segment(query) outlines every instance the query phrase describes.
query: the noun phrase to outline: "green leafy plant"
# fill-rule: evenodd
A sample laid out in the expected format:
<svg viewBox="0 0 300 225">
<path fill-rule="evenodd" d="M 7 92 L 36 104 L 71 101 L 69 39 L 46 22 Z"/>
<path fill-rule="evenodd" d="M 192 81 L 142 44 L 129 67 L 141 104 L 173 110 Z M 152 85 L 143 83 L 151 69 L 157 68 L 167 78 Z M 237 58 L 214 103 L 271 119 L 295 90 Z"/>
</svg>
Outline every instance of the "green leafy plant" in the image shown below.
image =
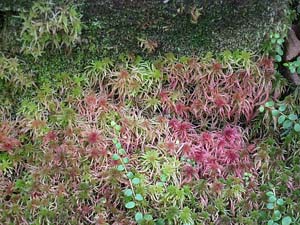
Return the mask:
<svg viewBox="0 0 300 225">
<path fill-rule="evenodd" d="M 277 198 L 274 192 L 270 191 L 266 193 L 266 194 L 268 198 L 268 202 L 266 206 L 269 210 L 272 210 L 272 217 L 269 221 L 268 219 L 267 225 L 280 225 L 278 224 L 285 225 L 290 225 L 292 222 L 292 218 L 289 216 L 284 216 L 284 211 L 281 211 L 284 209 L 285 201 L 281 198 Z"/>
<path fill-rule="evenodd" d="M 123 192 L 125 196 L 125 208 L 129 209 L 133 209 L 137 207 L 139 203 L 140 202 L 144 201 L 144 198 L 142 194 L 137 191 L 139 186 L 141 182 L 141 179 L 132 172 L 128 170 L 126 165 L 129 163 L 129 159 L 126 155 L 126 151 L 122 148 L 122 145 L 118 139 L 113 139 L 113 142 L 117 151 L 117 153 L 112 154 L 112 159 L 117 162 L 117 163 L 116 167 L 119 172 L 124 172 L 129 182 L 130 186 L 130 188 L 125 189 Z M 145 220 L 148 221 L 153 220 L 152 215 L 148 214 L 143 215 L 143 213 L 139 211 L 135 213 L 135 219 L 137 223 L 140 223 Z M 119 135 L 120 135 L 121 126 L 116 123 L 115 121 L 111 121 L 111 125 L 114 129 L 118 136 Z"/>
<path fill-rule="evenodd" d="M 12 173 L 13 167 L 13 163 L 11 158 L 9 154 L 7 153 L 4 153 L 0 154 L 0 174 L 1 172 L 5 175 L 9 173 Z"/>
<path fill-rule="evenodd" d="M 272 49 L 276 50 L 275 51 L 274 58 L 276 62 L 280 62 L 282 61 L 282 57 L 284 53 L 283 49 L 284 37 L 279 33 L 271 33 L 270 36 L 270 41 L 272 45 Z"/>
<path fill-rule="evenodd" d="M 10 92 L 16 93 L 18 91 L 23 91 L 27 89 L 33 85 L 33 83 L 32 74 L 28 73 L 25 72 L 22 66 L 22 62 L 19 59 L 15 58 L 8 58 L 0 54 L 0 85 L 3 85 L 6 89 L 10 88 Z"/>
<path fill-rule="evenodd" d="M 283 64 L 283 65 L 289 69 L 291 73 L 295 73 L 300 74 L 300 57 L 296 57 L 298 58 L 295 61 L 291 62 L 287 62 Z"/>
<path fill-rule="evenodd" d="M 33 74 L 25 69 L 26 68 L 24 62 L 15 57 L 11 58 L 5 56 L 0 53 L 0 103 L 1 101 L 0 107 L 0 111 L 2 115 L 9 111 L 13 110 L 12 103 L 16 102 L 19 96 L 25 93 L 32 87 L 34 86 L 34 79 Z"/>
<path fill-rule="evenodd" d="M 79 41 L 82 28 L 81 16 L 76 10 L 75 6 L 67 5 L 59 7 L 55 6 L 48 2 L 41 3 L 37 1 L 32 7 L 28 13 L 22 13 L 20 16 L 23 22 L 23 25 L 21 33 L 22 51 L 26 54 L 31 54 L 36 58 L 42 55 L 47 47 L 50 46 L 53 48 L 59 49 L 65 47 L 70 51 L 72 46 L 73 46 Z"/>
<path fill-rule="evenodd" d="M 265 110 L 266 111 L 273 116 L 272 117 L 276 120 L 274 121 L 279 124 L 285 131 L 286 134 L 292 130 L 293 130 L 298 133 L 300 132 L 300 120 L 298 115 L 292 112 L 289 113 L 288 110 L 287 104 L 283 103 L 276 103 L 273 101 L 268 101 L 263 105 L 259 107 L 259 110 L 262 114 Z"/>
</svg>

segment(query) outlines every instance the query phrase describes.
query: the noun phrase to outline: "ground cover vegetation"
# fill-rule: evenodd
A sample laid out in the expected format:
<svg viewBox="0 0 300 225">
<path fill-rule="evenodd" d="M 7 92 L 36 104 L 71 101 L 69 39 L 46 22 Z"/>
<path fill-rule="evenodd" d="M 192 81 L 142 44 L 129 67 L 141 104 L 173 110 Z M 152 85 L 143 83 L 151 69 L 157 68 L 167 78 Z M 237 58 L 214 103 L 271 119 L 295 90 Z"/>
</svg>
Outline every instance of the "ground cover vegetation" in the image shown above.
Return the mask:
<svg viewBox="0 0 300 225">
<path fill-rule="evenodd" d="M 285 42 L 289 28 L 298 22 L 299 15 L 296 2 L 291 2 L 280 21 L 273 23 L 272 29 L 261 43 L 255 43 L 261 50 L 249 52 L 247 48 L 233 51 L 221 49 L 218 53 L 204 52 L 197 54 L 184 50 L 183 54 L 167 53 L 154 56 L 159 45 L 141 36 L 134 46 L 142 52 L 142 57 L 130 51 L 118 54 L 120 50 L 98 42 L 96 34 L 102 30 L 100 21 L 85 22 L 85 16 L 81 14 L 89 6 L 83 5 L 41 2 L 32 4 L 28 10 L 4 21 L 0 41 L 8 44 L 1 46 L 0 69 L 0 224 L 155 224 L 159 225 L 168 224 L 196 225 L 201 224 L 260 224 L 277 225 L 300 224 L 300 89 L 281 74 L 285 67 L 293 73 L 299 73 L 299 57 L 288 62 L 284 60 Z M 187 19 L 192 26 L 198 24 L 201 10 L 192 6 Z M 116 56 L 109 57 L 105 54 L 98 55 L 99 50 L 116 51 Z M 16 21 L 15 26 L 10 27 L 12 21 Z M 180 6 L 175 13 L 181 13 Z"/>
</svg>

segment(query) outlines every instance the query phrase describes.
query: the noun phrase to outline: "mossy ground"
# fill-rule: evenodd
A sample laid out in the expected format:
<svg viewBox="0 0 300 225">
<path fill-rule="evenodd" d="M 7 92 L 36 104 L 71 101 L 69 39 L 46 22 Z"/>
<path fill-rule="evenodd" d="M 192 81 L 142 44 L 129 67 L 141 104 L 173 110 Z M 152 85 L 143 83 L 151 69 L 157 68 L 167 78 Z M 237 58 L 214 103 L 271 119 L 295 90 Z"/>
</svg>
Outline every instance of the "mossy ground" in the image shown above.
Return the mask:
<svg viewBox="0 0 300 225">
<path fill-rule="evenodd" d="M 158 44 L 156 54 L 160 54 L 166 52 L 171 52 L 183 55 L 198 54 L 204 53 L 208 51 L 217 52 L 227 49 L 233 50 L 237 49 L 241 49 L 259 52 L 261 45 L 266 33 L 270 32 L 279 22 L 284 19 L 282 13 L 288 4 L 287 1 L 274 0 L 270 6 L 270 1 L 254 0 L 237 3 L 230 1 L 197 1 L 202 14 L 197 24 L 190 23 L 190 14 L 180 14 L 176 12 L 180 5 L 175 1 L 164 4 L 159 1 L 142 1 L 139 3 L 133 3 L 129 6 L 124 3 L 108 4 L 109 1 L 97 1 L 89 0 L 87 6 L 85 15 L 92 15 L 92 20 L 99 23 L 100 29 L 95 32 L 100 47 L 107 47 L 106 51 L 121 52 L 128 51 L 139 52 L 138 43 L 138 38 L 142 38 L 156 41 Z M 89 16 L 86 19 L 90 20 Z"/>
<path fill-rule="evenodd" d="M 136 147 L 134 142 L 131 148 L 137 152 L 133 154 L 130 166 L 138 176 L 145 177 L 145 186 L 139 187 L 151 201 L 145 208 L 156 217 L 172 221 L 178 217 L 195 219 L 195 224 L 266 224 L 273 216 L 273 211 L 266 208 L 268 200 L 265 194 L 271 191 L 288 203 L 280 208 L 282 216 L 292 217 L 296 225 L 299 221 L 299 195 L 300 173 L 298 152 L 299 140 L 291 136 L 284 140 L 272 122 L 273 117 L 267 117 L 272 113 L 261 114 L 245 128 L 245 137 L 241 136 L 247 143 L 251 157 L 257 167 L 261 167 L 258 172 L 244 173 L 243 177 L 230 176 L 210 183 L 206 180 L 194 177 L 190 188 L 182 188 L 178 181 L 169 184 L 160 194 L 156 191 L 161 189 L 158 181 L 165 180 L 164 173 L 178 172 L 178 159 L 172 156 L 173 152 L 170 140 L 178 140 L 176 136 L 165 137 L 170 134 L 177 135 L 176 126 L 186 132 L 182 122 L 176 119 L 171 121 L 152 119 L 152 115 L 157 115 L 161 106 L 156 107 L 156 98 L 163 98 L 158 93 L 171 92 L 172 106 L 176 104 L 173 114 L 162 112 L 167 116 L 182 117 L 196 125 L 198 141 L 202 139 L 198 124 L 202 123 L 211 131 L 213 123 L 206 123 L 204 119 L 191 120 L 183 113 L 193 108 L 183 106 L 180 98 L 190 95 L 189 90 L 207 90 L 203 88 L 195 89 L 193 85 L 203 85 L 203 80 L 199 81 L 199 74 L 192 72 L 195 82 L 184 78 L 188 69 L 178 73 L 176 79 L 186 85 L 169 88 L 164 82 L 172 78 L 174 69 L 179 71 L 186 66 L 193 66 L 193 61 L 183 59 L 176 67 L 170 62 L 170 70 L 157 86 L 155 79 L 157 73 L 153 73 L 154 82 L 148 82 L 149 74 L 144 63 L 114 64 L 103 85 L 93 84 L 94 78 L 99 75 L 90 68 L 90 76 L 86 68 L 94 60 L 109 57 L 116 61 L 122 52 L 142 56 L 146 61 L 168 52 L 190 56 L 204 54 L 209 51 L 216 52 L 239 49 L 260 53 L 264 36 L 285 20 L 283 13 L 288 4 L 286 0 L 282 1 L 252 0 L 245 1 L 231 0 L 224 3 L 220 0 L 212 2 L 208 0 L 199 1 L 199 7 L 203 7 L 203 14 L 196 25 L 191 23 L 189 14 L 177 14 L 178 5 L 174 0 L 167 4 L 157 1 L 101 0 L 88 0 L 79 6 L 84 16 L 83 20 L 86 25 L 81 42 L 71 53 L 49 49 L 38 59 L 23 55 L 19 52 L 20 48 L 18 19 L 13 17 L 6 18 L 0 41 L 0 50 L 8 58 L 18 57 L 25 76 L 33 74 L 34 85 L 29 88 L 22 90 L 10 84 L 2 88 L 6 81 L 0 82 L 0 106 L 5 109 L 2 117 L 12 122 L 11 135 L 2 137 L 8 148 L 14 147 L 11 143 L 20 134 L 20 141 L 25 144 L 12 155 L 2 153 L 2 170 L 10 171 L 4 176 L 0 176 L 1 183 L 0 188 L 5 191 L 0 210 L 2 224 L 20 224 L 25 218 L 33 224 L 45 224 L 50 221 L 59 224 L 92 224 L 85 218 L 99 219 L 99 224 L 130 224 L 135 212 L 124 208 L 123 190 L 129 187 L 111 158 L 118 149 L 110 139 L 119 135 L 110 125 L 112 121 L 120 120 L 123 128 L 129 129 L 130 140 L 143 139 L 149 135 L 152 149 L 153 141 L 161 139 L 162 146 L 157 145 L 159 157 L 143 154 L 156 152 L 142 142 Z M 120 71 L 127 79 L 141 81 L 140 76 L 151 85 L 144 85 L 141 92 L 133 90 L 140 83 L 133 82 L 120 89 L 117 75 Z M 138 38 L 158 41 L 158 49 L 149 55 L 139 47 Z M 100 107 L 107 109 L 97 122 L 91 121 L 97 107 L 88 109 L 96 96 Z M 217 78 L 220 74 L 220 65 L 213 62 L 206 67 L 199 63 L 197 68 L 205 69 L 208 78 L 213 67 Z M 299 94 L 286 102 L 290 111 L 299 114 L 299 100 Z M 227 63 L 223 75 L 215 86 L 228 92 L 223 83 L 227 77 Z M 266 83 L 258 81 L 244 86 L 247 90 Z M 99 142 L 97 133 L 90 132 L 96 127 L 104 138 Z M 149 170 L 155 161 L 159 162 L 155 174 Z M 235 75 L 242 74 L 245 68 L 242 66 L 233 71 Z M 51 143 L 42 137 L 49 131 L 49 140 L 54 137 L 55 142 Z M 144 112 L 148 110 L 149 121 L 144 114 L 135 116 L 135 112 Z M 216 104 L 223 104 L 221 95 L 216 97 Z M 265 63 L 273 69 L 272 60 L 266 59 Z M 243 77 L 235 83 L 241 85 L 247 79 Z M 126 144 L 127 133 L 119 138 Z M 228 136 L 240 134 L 232 129 Z M 102 151 L 97 155 L 104 142 L 106 151 Z M 224 129 L 214 134 L 226 134 Z M 128 96 L 124 104 L 121 96 Z M 179 165 L 186 165 L 183 157 Z M 152 191 L 160 197 L 152 198 Z M 175 132 L 168 128 L 173 123 Z M 193 138 L 185 143 L 196 143 Z M 249 94 L 248 90 L 235 92 Z M 77 81 L 86 78 L 91 82 Z M 264 80 L 269 77 L 259 73 Z M 179 179 L 187 177 L 183 172 Z M 69 146 L 65 153 L 60 150 Z M 238 125 L 245 124 L 242 118 Z M 163 125 L 161 131 L 155 127 Z M 238 64 L 239 58 L 231 64 Z M 202 99 L 203 93 L 195 99 Z M 199 174 L 193 170 L 187 173 Z M 78 175 L 78 180 L 70 181 Z M 196 137 L 194 131 L 190 137 Z M 208 113 L 214 117 L 216 113 Z M 148 164 L 146 155 L 150 160 Z"/>
<path fill-rule="evenodd" d="M 142 38 L 148 40 L 152 40 L 158 43 L 157 50 L 149 56 L 162 54 L 169 52 L 181 55 L 203 54 L 208 51 L 219 52 L 227 49 L 232 50 L 241 49 L 250 51 L 259 52 L 263 40 L 266 34 L 275 28 L 277 24 L 284 20 L 283 12 L 288 6 L 288 0 L 274 0 L 271 5 L 269 0 L 233 1 L 209 0 L 195 1 L 198 8 L 202 8 L 200 17 L 197 24 L 190 23 L 191 17 L 189 13 L 177 13 L 181 5 L 180 1 L 171 1 L 165 4 L 158 0 L 152 1 L 129 1 L 125 0 L 121 1 L 103 0 L 104 1 L 87 0 L 77 2 L 84 16 L 83 19 L 87 26 L 84 32 L 85 39 L 94 44 L 90 49 L 98 55 L 107 56 L 115 56 L 121 53 L 128 52 L 138 54 L 145 54 L 139 46 L 138 38 Z M 0 8 L 12 9 L 16 9 L 18 4 L 14 4 L 10 1 L 0 3 Z M 26 9 L 30 5 L 30 1 L 20 1 L 20 8 Z"/>
<path fill-rule="evenodd" d="M 64 51 L 48 51 L 36 61 L 32 57 L 19 54 L 20 46 L 19 36 L 20 28 L 20 20 L 11 14 L 6 18 L 0 37 L 0 49 L 5 55 L 10 56 L 16 55 L 29 65 L 37 80 L 41 77 L 50 79 L 54 75 L 63 71 L 70 73 L 81 73 L 90 62 L 105 57 L 116 59 L 123 53 L 129 53 L 135 55 L 142 55 L 143 59 L 155 58 L 168 52 L 172 52 L 176 55 L 201 55 L 209 51 L 217 53 L 227 49 L 231 50 L 240 49 L 260 53 L 265 34 L 276 28 L 277 24 L 285 20 L 283 12 L 288 6 L 288 1 L 274 0 L 271 6 L 268 0 L 240 1 L 236 3 L 229 1 L 213 0 L 197 1 L 198 8 L 204 8 L 197 24 L 191 23 L 190 13 L 177 13 L 181 5 L 180 1 L 174 1 L 164 4 L 160 1 L 131 1 L 125 0 L 121 1 L 105 0 L 100 1 L 90 0 L 83 1 L 78 0 L 77 3 L 83 15 L 83 21 L 86 26 L 82 35 L 82 43 L 67 56 Z M 2 1 L 0 5 L 0 9 L 5 10 L 18 11 L 27 10 L 34 1 L 21 1 L 17 3 L 12 1 Z M 159 45 L 154 53 L 148 53 L 139 46 L 138 38 L 156 41 Z"/>
</svg>

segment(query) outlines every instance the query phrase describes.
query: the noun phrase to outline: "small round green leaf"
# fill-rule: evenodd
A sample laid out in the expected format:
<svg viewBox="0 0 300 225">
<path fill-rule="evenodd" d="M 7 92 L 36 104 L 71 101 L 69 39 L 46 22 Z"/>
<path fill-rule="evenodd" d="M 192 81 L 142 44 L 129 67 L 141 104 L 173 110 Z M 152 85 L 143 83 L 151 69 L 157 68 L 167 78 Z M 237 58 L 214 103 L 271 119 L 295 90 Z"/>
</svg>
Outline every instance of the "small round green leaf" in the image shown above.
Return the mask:
<svg viewBox="0 0 300 225">
<path fill-rule="evenodd" d="M 119 152 L 120 155 L 122 155 L 126 154 L 126 151 L 122 148 L 120 148 L 118 152 Z"/>
<path fill-rule="evenodd" d="M 269 101 L 265 103 L 265 106 L 268 107 L 273 107 L 274 106 L 274 102 L 273 101 Z"/>
<path fill-rule="evenodd" d="M 287 129 L 291 128 L 293 124 L 292 121 L 288 120 L 286 120 L 283 124 L 283 128 L 286 129 Z"/>
<path fill-rule="evenodd" d="M 283 55 L 283 51 L 281 47 L 282 46 L 277 45 L 279 46 L 276 46 L 276 49 L 275 49 L 278 54 L 278 55 L 282 56 Z"/>
<path fill-rule="evenodd" d="M 282 61 L 282 57 L 280 55 L 276 55 L 275 58 L 276 63 L 277 62 L 281 62 Z"/>
<path fill-rule="evenodd" d="M 294 63 L 295 68 L 296 67 L 299 67 L 300 66 L 300 62 L 298 58 Z"/>
<path fill-rule="evenodd" d="M 283 218 L 282 221 L 282 225 L 290 225 L 292 222 L 292 218 L 288 216 L 287 216 Z"/>
<path fill-rule="evenodd" d="M 277 51 L 278 55 L 282 56 L 284 53 L 282 49 L 280 48 L 279 50 L 279 47 Z"/>
<path fill-rule="evenodd" d="M 132 182 L 134 185 L 138 185 L 140 183 L 140 179 L 138 178 L 134 178 L 133 177 Z"/>
<path fill-rule="evenodd" d="M 128 172 L 126 176 L 130 179 L 132 179 L 134 176 L 135 175 L 131 172 Z"/>
<path fill-rule="evenodd" d="M 113 154 L 112 159 L 115 160 L 119 160 L 120 158 L 121 157 L 117 154 Z"/>
<path fill-rule="evenodd" d="M 117 142 L 119 143 L 116 143 L 115 145 L 118 150 L 122 148 L 121 143 Z"/>
<path fill-rule="evenodd" d="M 156 225 L 165 225 L 165 223 L 163 219 L 159 219 L 156 221 Z"/>
<path fill-rule="evenodd" d="M 270 196 L 268 200 L 268 201 L 272 203 L 276 202 L 276 200 L 277 200 L 275 196 Z"/>
<path fill-rule="evenodd" d="M 116 125 L 115 128 L 116 131 L 120 131 L 121 130 L 121 126 L 120 125 Z"/>
<path fill-rule="evenodd" d="M 296 68 L 294 66 L 290 66 L 289 68 L 291 73 L 295 73 L 296 72 Z"/>
<path fill-rule="evenodd" d="M 259 110 L 261 113 L 264 112 L 264 106 L 260 106 L 259 109 Z"/>
<path fill-rule="evenodd" d="M 284 105 L 280 105 L 279 110 L 279 111 L 284 112 L 286 109 L 287 108 L 286 105 L 282 104 Z"/>
<path fill-rule="evenodd" d="M 284 120 L 285 122 L 286 116 L 285 115 L 281 115 L 278 119 L 278 123 L 281 124 L 283 124 Z"/>
<path fill-rule="evenodd" d="M 127 209 L 131 209 L 135 207 L 135 202 L 131 201 L 127 203 L 126 202 L 125 206 Z"/>
<path fill-rule="evenodd" d="M 118 165 L 117 168 L 118 171 L 124 171 L 125 169 L 123 165 Z"/>
<path fill-rule="evenodd" d="M 294 125 L 294 129 L 296 132 L 300 132 L 300 124 L 298 123 L 297 123 Z"/>
<path fill-rule="evenodd" d="M 275 118 L 276 117 L 278 116 L 280 112 L 278 110 L 274 109 L 272 110 L 272 114 Z"/>
<path fill-rule="evenodd" d="M 160 176 L 162 182 L 166 182 L 167 180 L 167 176 L 163 174 Z"/>
<path fill-rule="evenodd" d="M 137 222 L 141 222 L 139 221 L 143 220 L 143 214 L 141 212 L 137 212 L 135 215 L 135 221 Z"/>
<path fill-rule="evenodd" d="M 267 192 L 266 194 L 268 197 L 273 196 L 274 196 L 274 193 L 271 191 Z"/>
<path fill-rule="evenodd" d="M 272 45 L 273 44 L 275 44 L 277 40 L 273 38 L 271 40 Z"/>
<path fill-rule="evenodd" d="M 294 114 L 290 114 L 288 117 L 288 119 L 292 120 L 293 121 L 297 120 L 298 118 L 298 116 Z"/>
<path fill-rule="evenodd" d="M 283 38 L 279 38 L 277 41 L 277 44 L 282 45 L 284 43 L 284 39 Z"/>
<path fill-rule="evenodd" d="M 122 159 L 123 163 L 125 164 L 129 163 L 129 159 L 126 157 Z"/>
<path fill-rule="evenodd" d="M 276 221 L 280 220 L 281 218 L 281 212 L 279 210 L 275 210 L 273 214 L 273 220 Z"/>
<path fill-rule="evenodd" d="M 268 209 L 274 209 L 274 204 L 272 203 L 268 203 L 267 206 Z"/>
<path fill-rule="evenodd" d="M 124 192 L 125 196 L 129 197 L 133 195 L 133 193 L 131 189 L 128 189 L 124 190 Z"/>
<path fill-rule="evenodd" d="M 113 127 L 117 125 L 115 121 L 111 121 L 111 126 Z"/>
<path fill-rule="evenodd" d="M 142 201 L 143 200 L 143 196 L 140 194 L 136 194 L 135 199 L 138 201 Z"/>
<path fill-rule="evenodd" d="M 144 217 L 145 220 L 149 221 L 153 220 L 153 219 L 152 215 L 148 214 L 147 213 Z"/>
<path fill-rule="evenodd" d="M 280 206 L 284 205 L 284 200 L 280 198 L 278 199 L 277 199 L 276 203 Z"/>
<path fill-rule="evenodd" d="M 267 224 L 268 225 L 274 225 L 274 221 L 273 220 L 269 220 Z"/>
</svg>

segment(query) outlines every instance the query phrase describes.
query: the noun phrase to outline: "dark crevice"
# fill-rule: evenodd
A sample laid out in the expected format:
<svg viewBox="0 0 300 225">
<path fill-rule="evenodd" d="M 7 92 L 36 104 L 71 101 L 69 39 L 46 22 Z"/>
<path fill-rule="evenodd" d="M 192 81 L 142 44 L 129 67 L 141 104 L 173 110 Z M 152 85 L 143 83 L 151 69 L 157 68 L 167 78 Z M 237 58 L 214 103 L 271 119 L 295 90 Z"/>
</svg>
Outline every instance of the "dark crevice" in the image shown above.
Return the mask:
<svg viewBox="0 0 300 225">
<path fill-rule="evenodd" d="M 2 30 L 4 26 L 5 17 L 3 12 L 1 10 L 0 13 L 0 30 Z"/>
<path fill-rule="evenodd" d="M 6 23 L 7 19 L 8 18 L 12 16 L 15 16 L 19 14 L 19 12 L 15 11 L 0 11 L 0 31 L 4 28 Z"/>
</svg>

